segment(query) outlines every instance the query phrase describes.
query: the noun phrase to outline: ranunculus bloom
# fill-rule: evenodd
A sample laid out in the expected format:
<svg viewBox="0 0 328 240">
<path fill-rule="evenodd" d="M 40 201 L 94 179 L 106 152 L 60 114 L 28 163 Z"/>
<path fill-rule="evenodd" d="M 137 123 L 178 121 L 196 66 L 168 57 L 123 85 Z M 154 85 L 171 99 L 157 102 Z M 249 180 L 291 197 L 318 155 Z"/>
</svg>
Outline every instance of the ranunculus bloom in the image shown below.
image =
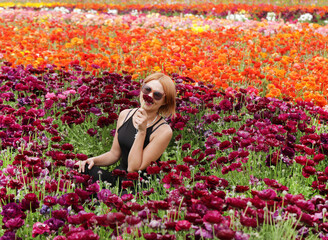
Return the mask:
<svg viewBox="0 0 328 240">
<path fill-rule="evenodd" d="M 6 229 L 7 228 L 11 230 L 19 229 L 20 227 L 24 225 L 24 220 L 19 217 L 15 218 L 13 218 L 5 222 Z"/>
<path fill-rule="evenodd" d="M 45 233 L 50 233 L 50 227 L 46 224 L 40 222 L 36 222 L 35 224 L 34 222 L 32 233 L 32 237 L 37 237 L 35 236 L 41 235 Z"/>
<path fill-rule="evenodd" d="M 191 223 L 189 221 L 185 220 L 181 220 L 177 222 L 175 228 L 176 231 L 185 231 L 190 229 L 191 225 Z"/>
<path fill-rule="evenodd" d="M 232 110 L 233 106 L 231 102 L 229 100 L 225 99 L 223 99 L 219 104 L 220 109 L 226 112 L 227 111 Z"/>
</svg>

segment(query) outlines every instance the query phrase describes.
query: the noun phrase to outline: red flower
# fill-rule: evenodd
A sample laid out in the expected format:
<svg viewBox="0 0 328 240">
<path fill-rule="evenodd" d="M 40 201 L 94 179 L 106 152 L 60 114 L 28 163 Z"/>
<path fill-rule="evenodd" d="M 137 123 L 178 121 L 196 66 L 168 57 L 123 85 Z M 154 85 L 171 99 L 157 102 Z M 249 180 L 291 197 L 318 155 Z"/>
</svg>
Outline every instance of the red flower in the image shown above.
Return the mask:
<svg viewBox="0 0 328 240">
<path fill-rule="evenodd" d="M 76 158 L 82 161 L 89 159 L 88 158 L 88 156 L 82 153 L 77 153 L 76 156 Z"/>
<path fill-rule="evenodd" d="M 61 149 L 64 150 L 72 151 L 74 148 L 72 144 L 66 143 L 62 145 Z"/>
<path fill-rule="evenodd" d="M 206 222 L 213 224 L 217 224 L 221 223 L 224 219 L 220 213 L 220 212 L 216 210 L 211 210 L 213 211 L 207 211 L 203 218 L 203 221 Z"/>
<path fill-rule="evenodd" d="M 304 168 L 302 170 L 302 175 L 306 178 L 307 178 L 311 175 L 314 175 L 316 173 L 316 169 L 314 167 L 310 166 L 304 166 Z"/>
<path fill-rule="evenodd" d="M 139 175 L 138 172 L 132 172 L 127 174 L 127 179 L 132 180 L 138 180 L 139 179 Z"/>
<path fill-rule="evenodd" d="M 148 95 L 144 94 L 143 93 L 143 98 L 146 103 L 153 104 L 154 102 L 153 98 Z"/>
<path fill-rule="evenodd" d="M 112 172 L 113 175 L 116 176 L 123 177 L 123 178 L 127 175 L 126 171 L 118 169 L 114 169 Z"/>
<path fill-rule="evenodd" d="M 224 141 L 219 144 L 219 148 L 221 151 L 232 147 L 232 145 L 230 141 L 226 140 L 227 141 Z"/>
<path fill-rule="evenodd" d="M 275 198 L 276 196 L 277 198 L 277 193 L 272 189 L 265 189 L 263 190 L 258 192 L 257 195 L 260 199 L 265 200 L 274 200 Z"/>
<path fill-rule="evenodd" d="M 189 221 L 185 220 L 181 220 L 177 222 L 175 228 L 176 231 L 182 231 L 189 230 L 191 226 L 191 223 Z"/>
<path fill-rule="evenodd" d="M 241 193 L 245 192 L 249 190 L 249 187 L 247 186 L 243 186 L 237 185 L 235 189 L 235 192 L 240 193 Z"/>
<path fill-rule="evenodd" d="M 122 181 L 122 188 L 125 189 L 129 187 L 133 187 L 134 185 L 132 181 Z"/>
<path fill-rule="evenodd" d="M 59 142 L 63 139 L 59 136 L 55 136 L 51 138 L 51 141 L 55 142 Z"/>
<path fill-rule="evenodd" d="M 161 170 L 159 166 L 155 165 L 156 166 L 151 166 L 147 167 L 147 169 L 146 170 L 149 175 L 157 174 L 160 173 L 160 169 Z"/>
<path fill-rule="evenodd" d="M 257 228 L 258 222 L 256 218 L 252 218 L 245 216 L 243 215 L 245 214 L 241 214 L 240 219 L 240 223 L 244 226 L 251 227 L 255 228 L 256 226 Z"/>
<path fill-rule="evenodd" d="M 227 111 L 232 110 L 233 106 L 231 102 L 229 100 L 225 99 L 223 99 L 219 104 L 220 109 L 226 112 Z"/>
</svg>

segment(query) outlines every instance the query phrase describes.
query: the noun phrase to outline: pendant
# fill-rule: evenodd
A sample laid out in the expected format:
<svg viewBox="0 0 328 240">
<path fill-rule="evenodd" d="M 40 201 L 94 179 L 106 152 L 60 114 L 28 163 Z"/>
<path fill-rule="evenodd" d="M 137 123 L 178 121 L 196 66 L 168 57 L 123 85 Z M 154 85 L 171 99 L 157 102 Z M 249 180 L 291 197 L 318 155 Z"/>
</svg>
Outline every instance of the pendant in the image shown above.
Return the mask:
<svg viewBox="0 0 328 240">
<path fill-rule="evenodd" d="M 136 138 L 138 134 L 138 130 L 137 129 L 134 137 L 136 140 Z"/>
</svg>

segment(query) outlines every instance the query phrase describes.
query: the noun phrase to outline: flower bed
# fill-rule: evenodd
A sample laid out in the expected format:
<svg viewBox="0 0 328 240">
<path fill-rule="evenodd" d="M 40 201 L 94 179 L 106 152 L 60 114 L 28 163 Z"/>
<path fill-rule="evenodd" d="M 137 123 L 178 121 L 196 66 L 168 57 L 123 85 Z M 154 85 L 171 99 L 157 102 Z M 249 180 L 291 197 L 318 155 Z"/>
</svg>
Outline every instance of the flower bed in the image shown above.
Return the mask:
<svg viewBox="0 0 328 240">
<path fill-rule="evenodd" d="M 114 124 L 121 109 L 138 106 L 135 89 L 140 85 L 128 75 L 123 76 L 105 71 L 96 76 L 74 64 L 74 70 L 39 70 L 30 66 L 24 68 L 3 66 L 0 73 L 1 85 L 1 161 L 2 169 L 0 175 L 3 231 L 4 239 L 15 239 L 11 236 L 23 237 L 52 236 L 56 239 L 92 239 L 134 236 L 149 239 L 176 239 L 186 235 L 192 238 L 247 239 L 255 235 L 265 236 L 268 227 L 277 228 L 281 231 L 287 226 L 296 226 L 281 234 L 302 237 L 314 235 L 324 237 L 326 233 L 326 202 L 328 173 L 325 162 L 328 152 L 327 128 L 328 112 L 310 103 L 300 102 L 294 105 L 287 101 L 256 96 L 256 89 L 249 87 L 238 91 L 228 88 L 223 92 L 214 91 L 213 86 L 199 82 L 194 86 L 191 78 L 173 75 L 179 93 L 177 117 L 169 123 L 174 131 L 174 139 L 159 164 L 148 167 L 146 176 L 127 175 L 128 179 L 135 180 L 146 185 L 143 193 L 134 195 L 129 193 L 129 182 L 124 183 L 128 194 L 120 195 L 116 186 L 91 184 L 89 178 L 77 172 L 73 165 L 75 161 L 104 152 L 112 140 Z M 157 172 L 161 177 L 160 182 L 151 180 Z M 90 195 L 98 195 L 98 200 L 92 199 Z"/>
<path fill-rule="evenodd" d="M 313 101 L 316 105 L 323 106 L 327 105 L 326 96 L 328 92 L 326 80 L 327 72 L 321 70 L 326 68 L 327 60 L 323 54 L 326 50 L 325 44 L 328 27 L 305 23 L 289 24 L 282 21 L 248 21 L 244 22 L 214 18 L 203 18 L 192 15 L 169 17 L 157 14 L 120 15 L 86 13 L 64 13 L 56 11 L 5 10 L 0 12 L 0 28 L 3 33 L 2 39 L 3 47 L 0 55 L 1 61 L 10 62 L 13 66 L 30 64 L 34 66 L 43 68 L 50 64 L 55 64 L 59 69 L 63 67 L 67 68 L 73 64 L 79 64 L 87 70 L 95 73 L 105 69 L 111 72 L 128 73 L 134 78 L 145 75 L 154 71 L 163 71 L 169 74 L 175 73 L 192 78 L 196 81 L 203 81 L 213 83 L 219 88 L 224 89 L 228 87 L 245 87 L 251 85 L 259 89 L 262 96 L 282 98 L 286 97 L 299 100 Z"/>
<path fill-rule="evenodd" d="M 322 56 L 325 51 L 326 27 L 305 23 L 289 24 L 282 21 L 238 21 L 188 15 L 170 17 L 158 14 L 118 15 L 80 12 L 21 9 L 0 10 L 1 67 L 0 72 L 0 219 L 3 227 L 0 231 L 0 239 L 128 239 L 328 239 L 327 213 L 328 149 L 326 98 L 326 58 Z M 121 110 L 139 106 L 138 98 L 140 82 L 146 74 L 155 71 L 164 71 L 174 79 L 178 93 L 176 118 L 168 119 L 174 135 L 159 164 L 148 167 L 146 176 L 115 171 L 119 175 L 126 175 L 128 180 L 122 183 L 125 193 L 119 192 L 118 186 L 91 182 L 88 176 L 80 174 L 74 166 L 74 162 L 107 152 L 114 137 L 116 121 Z M 143 191 L 133 195 L 129 188 L 135 184 L 143 184 Z"/>
</svg>

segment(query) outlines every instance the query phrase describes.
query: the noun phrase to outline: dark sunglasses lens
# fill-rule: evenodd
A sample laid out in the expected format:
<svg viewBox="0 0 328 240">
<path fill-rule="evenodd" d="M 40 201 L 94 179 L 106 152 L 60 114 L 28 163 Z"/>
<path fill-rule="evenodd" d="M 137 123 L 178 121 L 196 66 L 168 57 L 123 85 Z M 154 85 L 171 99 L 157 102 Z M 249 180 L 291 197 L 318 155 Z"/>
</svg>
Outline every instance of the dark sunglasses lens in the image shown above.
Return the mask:
<svg viewBox="0 0 328 240">
<path fill-rule="evenodd" d="M 151 91 L 152 89 L 151 88 L 147 86 L 143 86 L 142 89 L 142 91 L 143 93 L 148 95 Z"/>
<path fill-rule="evenodd" d="M 153 95 L 154 99 L 157 100 L 161 100 L 161 99 L 163 96 L 163 94 L 159 92 L 154 92 Z"/>
</svg>

